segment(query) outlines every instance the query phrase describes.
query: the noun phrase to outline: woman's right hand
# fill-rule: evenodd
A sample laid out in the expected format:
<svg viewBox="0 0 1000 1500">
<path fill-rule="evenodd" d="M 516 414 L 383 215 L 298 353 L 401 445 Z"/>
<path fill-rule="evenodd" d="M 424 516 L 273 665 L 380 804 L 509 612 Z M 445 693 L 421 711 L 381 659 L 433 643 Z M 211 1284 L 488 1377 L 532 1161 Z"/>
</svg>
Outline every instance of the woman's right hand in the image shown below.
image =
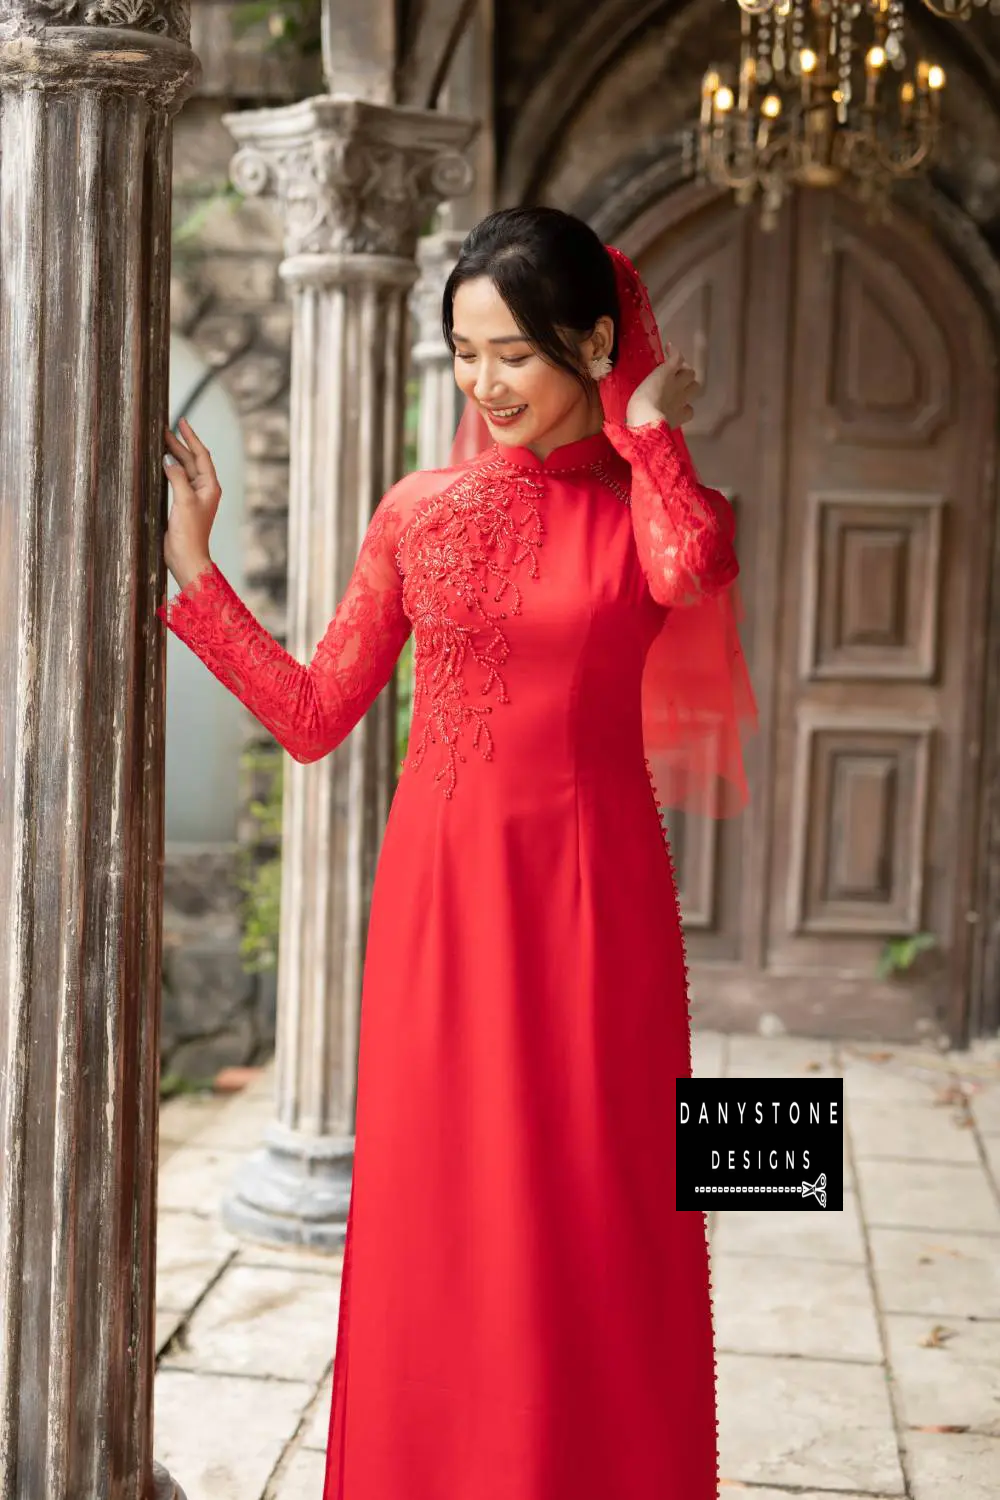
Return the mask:
<svg viewBox="0 0 1000 1500">
<path fill-rule="evenodd" d="M 164 466 L 172 492 L 172 502 L 164 538 L 164 556 L 167 567 L 182 589 L 210 564 L 209 539 L 221 497 L 221 490 L 210 453 L 186 420 L 180 419 L 181 438 L 169 429 L 165 430 L 167 450 L 175 461 L 171 462 L 164 456 Z"/>
</svg>

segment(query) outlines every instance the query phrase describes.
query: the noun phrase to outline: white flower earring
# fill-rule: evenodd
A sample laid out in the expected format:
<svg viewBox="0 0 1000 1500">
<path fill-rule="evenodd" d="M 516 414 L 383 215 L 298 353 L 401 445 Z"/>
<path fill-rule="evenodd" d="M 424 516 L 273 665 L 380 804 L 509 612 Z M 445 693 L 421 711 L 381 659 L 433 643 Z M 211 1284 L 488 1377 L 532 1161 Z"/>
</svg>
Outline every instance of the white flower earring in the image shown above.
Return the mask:
<svg viewBox="0 0 1000 1500">
<path fill-rule="evenodd" d="M 612 364 L 610 356 L 606 354 L 590 359 L 588 366 L 588 370 L 592 379 L 598 382 L 610 375 L 612 371 Z"/>
</svg>

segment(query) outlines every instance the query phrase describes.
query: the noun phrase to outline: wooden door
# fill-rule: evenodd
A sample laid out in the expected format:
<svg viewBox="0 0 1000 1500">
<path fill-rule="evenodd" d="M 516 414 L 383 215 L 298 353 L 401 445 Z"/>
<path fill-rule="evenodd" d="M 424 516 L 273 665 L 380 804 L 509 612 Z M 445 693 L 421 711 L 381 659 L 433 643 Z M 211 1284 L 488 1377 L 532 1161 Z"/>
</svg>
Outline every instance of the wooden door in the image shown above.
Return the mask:
<svg viewBox="0 0 1000 1500">
<path fill-rule="evenodd" d="M 752 215 L 718 201 L 652 227 L 638 256 L 666 336 L 692 355 L 706 389 L 689 437 L 703 478 L 728 492 L 736 506 L 746 618 L 744 637 L 761 711 L 761 732 L 751 752 L 752 806 L 738 822 L 719 826 L 680 818 L 671 823 L 685 916 L 696 1015 L 703 1024 L 752 1027 L 769 1011 L 797 1031 L 903 1038 L 938 1025 L 958 1036 L 966 1003 L 976 851 L 976 778 L 992 516 L 988 495 L 995 446 L 993 361 L 985 319 L 952 263 L 925 232 L 898 213 L 887 226 L 872 227 L 852 201 L 830 192 L 803 192 L 789 207 L 778 230 L 765 236 Z M 912 974 L 879 977 L 885 946 L 926 932 L 936 945 Z"/>
</svg>

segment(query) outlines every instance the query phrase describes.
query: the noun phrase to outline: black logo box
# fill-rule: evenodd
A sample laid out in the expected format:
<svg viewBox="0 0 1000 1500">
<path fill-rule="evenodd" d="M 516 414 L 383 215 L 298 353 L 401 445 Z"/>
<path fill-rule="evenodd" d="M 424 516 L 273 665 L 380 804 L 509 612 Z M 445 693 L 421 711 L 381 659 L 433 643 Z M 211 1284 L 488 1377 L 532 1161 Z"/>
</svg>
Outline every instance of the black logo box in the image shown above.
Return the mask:
<svg viewBox="0 0 1000 1500">
<path fill-rule="evenodd" d="M 839 1211 L 843 1209 L 843 1080 L 839 1078 L 788 1078 L 676 1079 L 676 1209 L 707 1211 L 713 1209 Z"/>
</svg>

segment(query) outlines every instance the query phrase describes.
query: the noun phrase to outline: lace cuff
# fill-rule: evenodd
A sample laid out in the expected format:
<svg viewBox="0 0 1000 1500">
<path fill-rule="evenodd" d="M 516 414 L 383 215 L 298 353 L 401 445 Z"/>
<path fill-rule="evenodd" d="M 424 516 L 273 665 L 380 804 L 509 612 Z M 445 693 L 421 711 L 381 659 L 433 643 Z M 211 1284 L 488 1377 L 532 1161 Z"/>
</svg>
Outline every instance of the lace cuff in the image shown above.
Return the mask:
<svg viewBox="0 0 1000 1500">
<path fill-rule="evenodd" d="M 735 523 L 731 505 L 722 494 L 699 483 L 682 434 L 663 423 L 633 427 L 608 421 L 604 429 L 614 448 L 632 467 L 631 509 L 637 549 L 653 597 L 667 608 L 693 604 L 724 589 L 733 582 L 739 571 L 734 548 Z"/>
<path fill-rule="evenodd" d="M 308 667 L 295 659 L 258 621 L 213 563 L 156 612 L 176 636 L 183 641 L 298 762 L 316 761 L 338 746 L 366 712 L 390 678 L 410 628 L 402 607 L 400 580 L 394 568 L 383 562 L 378 548 L 383 538 L 383 521 L 371 528 L 348 588 Z"/>
</svg>

